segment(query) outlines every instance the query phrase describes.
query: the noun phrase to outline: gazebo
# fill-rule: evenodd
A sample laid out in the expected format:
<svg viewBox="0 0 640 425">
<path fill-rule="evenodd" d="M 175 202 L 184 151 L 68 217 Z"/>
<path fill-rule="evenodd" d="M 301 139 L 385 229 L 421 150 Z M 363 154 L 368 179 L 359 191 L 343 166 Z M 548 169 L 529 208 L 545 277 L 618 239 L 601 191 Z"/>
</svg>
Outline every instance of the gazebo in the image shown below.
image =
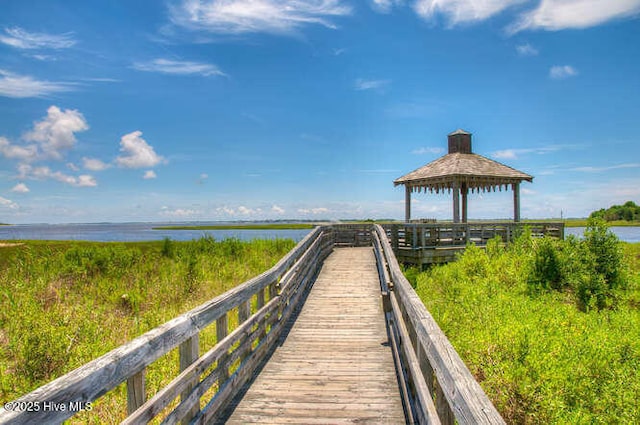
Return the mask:
<svg viewBox="0 0 640 425">
<path fill-rule="evenodd" d="M 425 191 L 440 193 L 445 191 L 453 192 L 453 223 L 466 222 L 468 217 L 468 204 L 467 199 L 469 191 L 488 192 L 506 189 L 510 186 L 513 190 L 514 222 L 520 221 L 520 182 L 525 181 L 532 182 L 533 177 L 515 169 L 472 152 L 471 139 L 472 134 L 460 129 L 448 134 L 448 153 L 426 165 L 411 172 L 395 180 L 394 186 L 405 185 L 405 218 L 408 223 L 411 218 L 411 193 Z M 462 216 L 460 216 L 460 198 L 462 198 Z"/>
</svg>

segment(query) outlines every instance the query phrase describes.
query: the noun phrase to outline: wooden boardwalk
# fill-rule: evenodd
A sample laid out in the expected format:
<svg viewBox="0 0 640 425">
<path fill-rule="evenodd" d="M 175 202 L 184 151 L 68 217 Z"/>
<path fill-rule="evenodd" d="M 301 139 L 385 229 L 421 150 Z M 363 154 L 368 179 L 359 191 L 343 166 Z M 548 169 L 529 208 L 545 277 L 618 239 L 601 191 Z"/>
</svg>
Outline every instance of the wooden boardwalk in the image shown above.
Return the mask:
<svg viewBox="0 0 640 425">
<path fill-rule="evenodd" d="M 404 424 L 405 420 L 392 353 L 389 344 L 382 305 L 375 257 L 371 247 L 337 249 L 327 258 L 302 310 L 292 326 L 282 345 L 278 347 L 228 419 L 229 424 L 267 423 L 272 424 Z"/>
</svg>

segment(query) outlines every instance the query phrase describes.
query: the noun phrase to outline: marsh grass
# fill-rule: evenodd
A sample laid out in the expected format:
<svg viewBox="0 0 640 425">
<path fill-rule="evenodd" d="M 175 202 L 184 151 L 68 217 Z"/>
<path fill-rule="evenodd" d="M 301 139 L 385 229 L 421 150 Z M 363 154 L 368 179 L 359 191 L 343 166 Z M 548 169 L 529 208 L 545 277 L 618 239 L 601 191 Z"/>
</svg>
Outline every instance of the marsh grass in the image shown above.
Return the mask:
<svg viewBox="0 0 640 425">
<path fill-rule="evenodd" d="M 291 240 L 255 240 L 247 243 L 236 239 L 217 241 L 210 237 L 188 242 L 165 241 L 136 243 L 111 243 L 28 241 L 21 245 L 0 248 L 0 398 L 4 402 L 14 399 L 68 372 L 155 327 L 238 285 L 272 266 L 296 244 Z M 121 384 L 95 404 L 93 411 L 79 414 L 73 422 L 94 423 L 111 423 L 123 419 L 126 413 L 126 389 Z M 148 367 L 146 385 L 148 394 L 153 394 L 177 375 L 178 365 L 177 349 Z M 215 325 L 204 330 L 200 337 L 201 350 L 211 348 L 216 342 Z M 230 314 L 229 325 L 233 328 L 237 323 L 237 314 Z"/>
<path fill-rule="evenodd" d="M 640 244 L 612 244 L 611 239 L 599 240 L 610 255 L 621 250 L 621 262 L 617 270 L 625 273 L 623 283 L 612 269 L 598 267 L 598 261 L 590 255 L 576 250 L 587 249 L 586 244 L 578 247 L 576 240 L 561 242 L 532 239 L 526 234 L 507 248 L 494 239 L 484 250 L 471 246 L 455 263 L 436 267 L 415 276 L 417 292 L 483 388 L 508 423 L 583 423 L 587 424 L 640 423 L 640 333 Z M 615 279 L 615 284 L 600 287 L 609 298 L 598 307 L 597 298 L 585 307 L 575 286 L 582 278 L 597 277 Z M 536 288 L 532 291 L 532 279 Z"/>
</svg>

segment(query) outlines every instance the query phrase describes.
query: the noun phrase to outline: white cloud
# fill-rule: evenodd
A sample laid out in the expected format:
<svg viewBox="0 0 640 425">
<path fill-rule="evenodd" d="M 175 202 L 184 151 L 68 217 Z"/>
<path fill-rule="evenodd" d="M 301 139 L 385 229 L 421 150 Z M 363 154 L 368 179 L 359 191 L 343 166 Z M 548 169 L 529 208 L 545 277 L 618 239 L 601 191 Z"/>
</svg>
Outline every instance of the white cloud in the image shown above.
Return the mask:
<svg viewBox="0 0 640 425">
<path fill-rule="evenodd" d="M 214 33 L 231 34 L 254 33 L 291 33 L 306 25 L 317 24 L 330 28 L 335 28 L 328 18 L 350 14 L 351 10 L 349 6 L 343 5 L 341 0 L 189 0 L 182 0 L 179 4 L 170 7 L 170 16 L 173 23 L 191 30 L 202 30 Z"/>
<path fill-rule="evenodd" d="M 77 42 L 71 37 L 71 33 L 57 35 L 42 33 L 35 33 L 26 31 L 18 26 L 11 28 L 5 28 L 5 35 L 0 35 L 0 42 L 13 47 L 21 49 L 60 49 L 72 47 Z"/>
<path fill-rule="evenodd" d="M 201 214 L 201 212 L 197 210 L 193 209 L 182 208 L 170 209 L 164 205 L 161 209 L 160 214 L 166 216 L 176 218 L 186 218 L 194 216 Z"/>
<path fill-rule="evenodd" d="M 576 76 L 578 73 L 576 69 L 569 65 L 563 65 L 559 66 L 551 66 L 549 73 L 550 78 L 555 79 L 564 79 L 569 77 Z"/>
<path fill-rule="evenodd" d="M 20 146 L 16 145 L 10 143 L 9 140 L 3 137 L 0 137 L 0 153 L 8 159 L 31 160 L 36 158 L 38 151 L 35 145 L 24 146 Z"/>
<path fill-rule="evenodd" d="M 444 153 L 444 148 L 438 147 L 421 147 L 414 150 L 410 152 L 415 155 L 436 154 L 440 154 Z"/>
<path fill-rule="evenodd" d="M 244 206 L 240 206 L 237 208 L 237 212 L 242 215 L 250 215 L 255 213 L 256 211 L 250 208 Z"/>
<path fill-rule="evenodd" d="M 497 159 L 516 159 L 518 156 L 518 150 L 514 149 L 505 149 L 507 150 L 502 150 L 496 151 L 492 153 L 492 156 Z"/>
<path fill-rule="evenodd" d="M 591 173 L 595 173 L 614 170 L 619 169 L 640 168 L 640 163 L 626 163 L 610 166 L 600 166 L 602 167 L 587 166 L 571 168 L 570 171 L 575 171 Z"/>
<path fill-rule="evenodd" d="M 92 171 L 102 171 L 110 168 L 110 165 L 106 163 L 99 159 L 93 158 L 83 157 L 82 160 L 83 164 L 83 168 Z M 77 171 L 77 166 L 76 169 L 73 171 Z"/>
<path fill-rule="evenodd" d="M 36 142 L 43 155 L 49 158 L 58 159 L 62 158 L 62 151 L 72 148 L 76 143 L 75 133 L 87 130 L 89 127 L 82 114 L 76 110 L 61 110 L 56 106 L 50 106 L 47 111 L 47 116 L 41 121 L 34 124 L 34 129 L 23 136 L 24 140 L 29 141 Z"/>
<path fill-rule="evenodd" d="M 331 211 L 327 208 L 323 207 L 319 207 L 315 208 L 301 208 L 297 210 L 298 213 L 307 215 L 311 214 L 314 215 L 325 214 L 330 212 Z"/>
<path fill-rule="evenodd" d="M 400 5 L 404 2 L 401 0 L 371 0 L 372 6 L 373 9 L 381 13 L 389 13 L 393 7 L 397 5 Z"/>
<path fill-rule="evenodd" d="M 18 166 L 19 178 L 27 178 L 39 180 L 54 180 L 76 187 L 93 187 L 97 186 L 97 182 L 93 176 L 84 174 L 85 175 L 74 176 L 63 173 L 59 171 L 53 171 L 47 166 L 34 167 L 27 164 L 21 164 Z"/>
<path fill-rule="evenodd" d="M 157 178 L 157 174 L 152 170 L 147 170 L 144 174 L 142 178 L 146 180 L 153 179 Z"/>
<path fill-rule="evenodd" d="M 163 58 L 159 58 L 148 62 L 138 62 L 133 64 L 133 68 L 140 71 L 157 72 L 166 74 L 181 75 L 221 76 L 227 76 L 216 65 L 189 61 L 177 61 Z"/>
<path fill-rule="evenodd" d="M 369 80 L 360 78 L 355 80 L 354 86 L 356 90 L 374 90 L 381 89 L 390 84 L 390 80 Z"/>
<path fill-rule="evenodd" d="M 142 137 L 142 131 L 136 131 L 122 136 L 120 143 L 121 146 L 120 151 L 124 154 L 117 157 L 116 162 L 120 167 L 127 168 L 142 168 L 153 167 L 163 162 L 164 158 L 161 156 L 157 155 L 152 146 L 149 145 Z"/>
<path fill-rule="evenodd" d="M 468 23 L 487 19 L 497 14 L 510 7 L 526 2 L 527 0 L 417 0 L 414 5 L 414 9 L 421 17 L 428 21 L 434 21 L 437 15 L 445 15 L 450 26 L 454 26 L 461 23 Z"/>
<path fill-rule="evenodd" d="M 44 81 L 36 80 L 29 76 L 22 76 L 0 69 L 0 96 L 16 98 L 45 97 L 57 93 L 72 91 L 74 89 L 74 85 L 70 83 Z"/>
<path fill-rule="evenodd" d="M 277 205 L 273 205 L 271 209 L 272 212 L 278 214 L 283 214 L 287 211 L 281 207 Z"/>
<path fill-rule="evenodd" d="M 539 51 L 529 43 L 527 43 L 520 45 L 516 46 L 516 50 L 519 56 L 535 56 L 539 54 Z"/>
<path fill-rule="evenodd" d="M 586 28 L 596 26 L 611 20 L 638 16 L 640 12 L 640 0 L 542 0 L 536 8 L 521 15 L 519 20 L 508 28 L 507 32 L 514 33 L 528 29 L 559 30 L 571 28 Z"/>
<path fill-rule="evenodd" d="M 27 193 L 30 191 L 26 184 L 22 183 L 17 183 L 11 190 L 12 192 L 19 193 Z"/>
<path fill-rule="evenodd" d="M 71 149 L 76 143 L 75 133 L 87 130 L 89 126 L 81 113 L 76 110 L 61 110 L 55 106 L 51 106 L 48 110 L 47 116 L 39 122 L 34 123 L 33 129 L 23 135 L 22 139 L 30 144 L 19 145 L 13 144 L 6 138 L 0 136 L 0 154 L 10 159 L 17 159 L 24 162 L 31 162 L 46 159 L 62 159 L 64 151 Z"/>
<path fill-rule="evenodd" d="M 13 210 L 15 210 L 19 208 L 18 204 L 8 199 L 1 197 L 0 198 L 0 207 L 4 207 Z"/>
</svg>

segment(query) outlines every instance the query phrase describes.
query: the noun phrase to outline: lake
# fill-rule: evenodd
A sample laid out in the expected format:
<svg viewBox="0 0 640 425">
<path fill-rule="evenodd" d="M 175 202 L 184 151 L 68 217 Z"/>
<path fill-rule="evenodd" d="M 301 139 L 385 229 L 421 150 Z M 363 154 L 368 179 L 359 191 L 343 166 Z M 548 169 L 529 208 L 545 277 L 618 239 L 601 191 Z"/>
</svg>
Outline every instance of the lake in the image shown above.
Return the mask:
<svg viewBox="0 0 640 425">
<path fill-rule="evenodd" d="M 154 227 L 169 225 L 211 225 L 224 223 L 192 223 L 108 223 L 86 224 L 35 224 L 0 226 L 0 240 L 78 240 L 110 242 L 115 241 L 123 241 L 127 242 L 157 240 L 161 240 L 167 237 L 177 241 L 186 241 L 199 238 L 206 235 L 212 236 L 217 240 L 232 238 L 237 238 L 241 240 L 266 239 L 273 239 L 278 238 L 299 241 L 309 233 L 310 229 L 272 230 L 247 230 L 243 229 L 231 230 L 153 230 Z M 628 242 L 640 242 L 640 227 L 616 227 L 610 229 L 622 240 Z M 575 228 L 565 228 L 565 234 L 582 236 L 585 227 L 577 227 Z"/>
<path fill-rule="evenodd" d="M 636 243 L 640 242 L 640 227 L 631 227 L 613 226 L 609 228 L 612 232 L 616 234 L 621 241 Z M 574 235 L 582 238 L 585 228 L 583 227 L 574 227 L 572 228 L 565 228 L 565 236 Z"/>
<path fill-rule="evenodd" d="M 298 242 L 309 233 L 311 229 L 270 230 L 247 230 L 243 229 L 231 230 L 153 230 L 154 226 L 203 225 L 225 224 L 227 223 L 173 223 L 108 223 L 86 224 L 35 224 L 0 226 L 0 240 L 76 240 L 110 242 L 115 241 L 129 242 L 142 241 L 161 240 L 167 237 L 176 241 L 187 241 L 200 238 L 204 236 L 212 236 L 217 240 L 232 238 L 237 238 L 241 240 L 266 239 L 292 239 Z"/>
</svg>

